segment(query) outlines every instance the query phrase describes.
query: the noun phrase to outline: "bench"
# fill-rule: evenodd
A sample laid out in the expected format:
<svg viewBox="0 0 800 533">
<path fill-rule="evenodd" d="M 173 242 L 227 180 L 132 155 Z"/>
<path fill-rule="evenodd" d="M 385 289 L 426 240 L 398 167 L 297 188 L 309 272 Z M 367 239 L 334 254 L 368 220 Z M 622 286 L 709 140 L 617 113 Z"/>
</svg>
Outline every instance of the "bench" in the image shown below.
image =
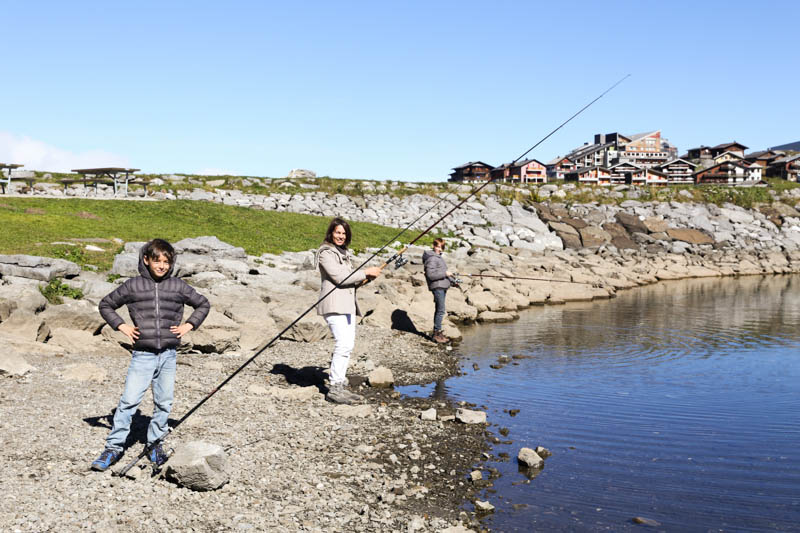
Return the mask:
<svg viewBox="0 0 800 533">
<path fill-rule="evenodd" d="M 147 192 L 146 182 L 143 180 L 137 180 L 133 173 L 140 170 L 115 167 L 103 167 L 105 168 L 83 169 L 76 169 L 72 171 L 81 175 L 81 178 L 73 179 L 65 179 L 61 180 L 65 193 L 69 185 L 76 183 L 84 183 L 84 195 L 88 192 L 88 185 L 94 185 L 96 195 L 100 184 L 113 186 L 115 197 L 118 192 L 120 185 L 124 185 L 125 196 L 128 196 L 128 184 L 140 184 L 144 186 L 146 196 Z"/>
<path fill-rule="evenodd" d="M 2 194 L 6 194 L 8 188 L 10 190 L 11 181 L 14 180 L 25 181 L 28 185 L 29 189 L 33 192 L 33 185 L 37 178 L 31 173 L 26 172 L 25 175 L 13 175 L 13 171 L 23 166 L 20 164 L 6 164 L 0 163 L 0 187 L 2 187 Z"/>
</svg>

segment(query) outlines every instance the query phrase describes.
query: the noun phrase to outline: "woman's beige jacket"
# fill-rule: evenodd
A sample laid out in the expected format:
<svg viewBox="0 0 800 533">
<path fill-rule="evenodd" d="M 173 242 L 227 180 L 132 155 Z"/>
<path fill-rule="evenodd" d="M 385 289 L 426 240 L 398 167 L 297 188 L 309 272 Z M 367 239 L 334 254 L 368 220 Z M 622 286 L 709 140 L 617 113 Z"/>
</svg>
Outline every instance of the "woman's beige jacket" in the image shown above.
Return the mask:
<svg viewBox="0 0 800 533">
<path fill-rule="evenodd" d="M 324 242 L 317 251 L 316 261 L 321 277 L 320 299 L 346 278 L 348 279 L 341 288 L 335 290 L 317 305 L 317 314 L 322 315 L 332 313 L 361 315 L 356 298 L 356 286 L 364 282 L 366 278 L 364 271 L 360 270 L 348 278 L 347 277 L 353 270 L 349 253 L 344 254 L 334 245 Z"/>
</svg>

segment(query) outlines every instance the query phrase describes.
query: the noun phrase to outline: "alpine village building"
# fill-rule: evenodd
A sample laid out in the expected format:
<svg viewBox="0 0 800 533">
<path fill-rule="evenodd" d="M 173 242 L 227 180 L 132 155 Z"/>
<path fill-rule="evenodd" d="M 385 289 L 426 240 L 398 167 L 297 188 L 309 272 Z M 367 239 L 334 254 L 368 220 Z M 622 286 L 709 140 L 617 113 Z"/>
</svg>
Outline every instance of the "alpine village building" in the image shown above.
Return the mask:
<svg viewBox="0 0 800 533">
<path fill-rule="evenodd" d="M 637 185 L 674 185 L 709 184 L 752 185 L 760 183 L 765 175 L 797 182 L 800 177 L 800 153 L 788 153 L 777 148 L 745 154 L 748 147 L 735 141 L 712 146 L 701 146 L 690 149 L 680 158 L 676 147 L 662 137 L 659 130 L 627 136 L 619 133 L 595 134 L 593 143 L 587 143 L 544 164 L 533 158 L 494 167 L 481 161 L 470 162 L 454 168 L 450 176 L 449 182 L 467 182 L 493 180 L 515 183 L 546 183 L 553 180 L 600 185 L 632 184 Z"/>
</svg>

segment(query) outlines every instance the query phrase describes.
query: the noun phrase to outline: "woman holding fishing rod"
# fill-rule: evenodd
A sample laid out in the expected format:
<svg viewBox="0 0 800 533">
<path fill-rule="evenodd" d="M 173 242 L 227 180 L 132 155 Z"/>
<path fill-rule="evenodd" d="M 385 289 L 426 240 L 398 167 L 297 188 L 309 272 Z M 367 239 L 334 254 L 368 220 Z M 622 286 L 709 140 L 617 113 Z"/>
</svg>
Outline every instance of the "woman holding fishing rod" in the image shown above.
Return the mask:
<svg viewBox="0 0 800 533">
<path fill-rule="evenodd" d="M 356 288 L 368 280 L 374 279 L 380 275 L 381 267 L 369 267 L 354 272 L 348 247 L 351 241 L 352 233 L 349 225 L 344 219 L 337 217 L 330 222 L 324 240 L 316 253 L 316 261 L 321 277 L 321 286 L 320 297 L 333 290 L 331 294 L 317 303 L 317 313 L 324 317 L 335 339 L 329 374 L 329 390 L 326 396 L 327 400 L 334 403 L 351 404 L 362 400 L 362 397 L 347 390 L 346 374 L 355 340 L 355 326 L 356 316 L 361 316 L 356 297 Z M 345 281 L 340 287 L 335 287 Z"/>
</svg>

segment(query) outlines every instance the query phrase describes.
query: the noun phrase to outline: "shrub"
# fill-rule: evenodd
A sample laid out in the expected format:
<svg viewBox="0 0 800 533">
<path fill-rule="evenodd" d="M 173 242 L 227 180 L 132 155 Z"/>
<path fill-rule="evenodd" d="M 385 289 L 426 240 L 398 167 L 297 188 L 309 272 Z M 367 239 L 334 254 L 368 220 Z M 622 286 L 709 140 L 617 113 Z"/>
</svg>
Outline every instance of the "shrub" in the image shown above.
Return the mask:
<svg viewBox="0 0 800 533">
<path fill-rule="evenodd" d="M 62 304 L 64 296 L 74 299 L 83 299 L 83 294 L 81 290 L 76 288 L 73 288 L 65 284 L 59 279 L 53 279 L 45 286 L 39 286 L 39 289 L 43 296 L 52 304 Z"/>
</svg>

